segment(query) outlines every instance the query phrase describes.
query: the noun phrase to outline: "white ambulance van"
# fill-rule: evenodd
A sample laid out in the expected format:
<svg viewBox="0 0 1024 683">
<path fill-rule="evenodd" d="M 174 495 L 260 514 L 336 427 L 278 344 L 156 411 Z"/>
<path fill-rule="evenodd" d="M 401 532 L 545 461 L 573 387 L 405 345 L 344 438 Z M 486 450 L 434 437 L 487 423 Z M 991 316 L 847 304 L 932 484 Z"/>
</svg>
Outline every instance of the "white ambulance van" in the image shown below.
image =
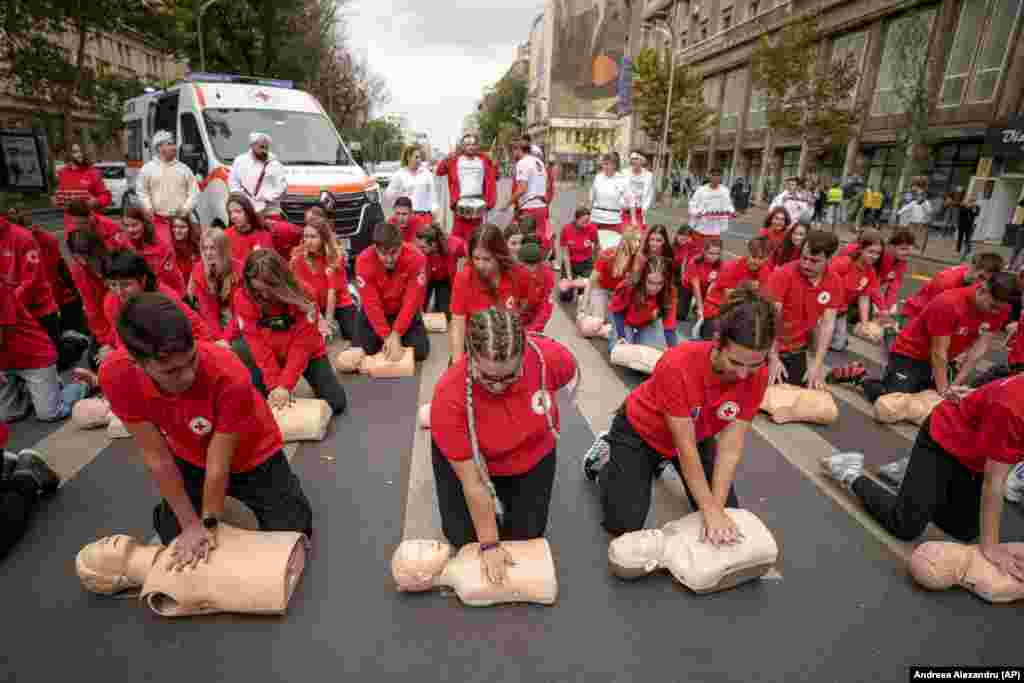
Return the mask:
<svg viewBox="0 0 1024 683">
<path fill-rule="evenodd" d="M 147 93 L 126 102 L 124 115 L 129 173 L 129 190 L 122 205 L 131 206 L 138 172 L 156 151 L 149 148 L 155 131 L 166 130 L 176 133 L 180 160 L 195 172 L 202 192 L 196 215 L 200 224 L 228 223 L 226 207 L 230 169 L 235 157 L 248 151 L 250 133 L 257 131 L 269 134 L 273 141 L 271 150 L 285 167 L 289 188 L 281 204 L 288 221 L 302 225 L 306 209 L 318 203 L 334 216 L 334 230 L 353 258 L 371 243 L 373 226 L 384 220 L 379 185 L 357 164 L 322 106 L 312 94 L 292 88 L 292 82 L 221 74 L 195 73 L 166 90 Z"/>
</svg>

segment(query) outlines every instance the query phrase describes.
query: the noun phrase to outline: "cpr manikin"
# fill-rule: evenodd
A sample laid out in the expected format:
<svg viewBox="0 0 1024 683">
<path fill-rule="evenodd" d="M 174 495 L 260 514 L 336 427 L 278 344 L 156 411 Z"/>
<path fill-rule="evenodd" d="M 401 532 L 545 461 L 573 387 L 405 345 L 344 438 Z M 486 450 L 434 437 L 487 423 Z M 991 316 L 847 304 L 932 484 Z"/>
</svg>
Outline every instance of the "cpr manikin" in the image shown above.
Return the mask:
<svg viewBox="0 0 1024 683">
<path fill-rule="evenodd" d="M 611 324 L 606 322 L 601 318 L 581 313 L 577 315 L 577 328 L 581 336 L 586 338 L 597 337 L 608 338 L 611 331 Z"/>
<path fill-rule="evenodd" d="M 826 425 L 835 422 L 838 417 L 838 408 L 832 395 L 828 391 L 808 389 L 787 384 L 776 384 L 768 387 L 759 410 L 770 414 L 773 422 L 780 424 L 795 422 L 803 422 Z"/>
<path fill-rule="evenodd" d="M 369 357 L 362 348 L 353 347 L 339 353 L 336 359 L 336 366 L 339 371 L 345 373 L 353 373 L 358 372 L 374 378 L 394 378 L 411 376 L 415 374 L 415 365 L 414 350 L 410 347 L 403 347 L 403 354 L 399 360 L 393 362 L 386 359 L 383 351 Z"/>
<path fill-rule="evenodd" d="M 657 363 L 665 351 L 644 345 L 627 343 L 623 341 L 616 344 L 610 355 L 611 364 L 622 366 L 646 374 L 652 374 Z"/>
<path fill-rule="evenodd" d="M 219 613 L 284 614 L 305 567 L 308 542 L 304 534 L 296 532 L 269 532 L 246 530 L 221 523 L 216 531 L 217 547 L 210 553 L 208 562 L 201 561 L 193 568 L 174 570 L 168 568 L 174 546 L 144 545 L 127 535 L 108 536 L 87 545 L 76 556 L 76 570 L 84 588 L 94 593 L 109 595 L 138 590 L 140 598 L 157 614 L 167 617 L 184 617 Z"/>
<path fill-rule="evenodd" d="M 920 426 L 935 407 L 939 405 L 943 399 L 935 390 L 926 390 L 915 394 L 901 393 L 892 393 L 883 395 L 876 400 L 874 406 L 876 420 L 885 423 L 891 423 L 906 421 Z"/>
<path fill-rule="evenodd" d="M 855 326 L 853 330 L 854 335 L 872 343 L 878 343 L 883 339 L 886 328 L 874 321 L 862 321 Z"/>
<path fill-rule="evenodd" d="M 480 556 L 479 543 L 467 544 L 453 557 L 452 546 L 442 541 L 417 539 L 402 541 L 394 553 L 391 564 L 392 574 L 399 592 L 424 592 L 444 587 L 451 588 L 465 605 L 472 606 L 489 606 L 506 603 L 532 603 L 550 605 L 556 602 L 558 587 L 553 558 L 546 539 L 539 538 L 526 541 L 503 541 L 501 545 L 510 555 L 514 563 L 508 567 L 505 581 L 500 584 L 491 584 L 486 576 Z"/>
<path fill-rule="evenodd" d="M 920 585 L 931 590 L 945 590 L 955 586 L 962 586 L 990 603 L 1006 603 L 1024 599 L 1024 584 L 1003 572 L 984 557 L 978 546 L 947 542 L 925 542 L 914 551 L 909 564 L 910 573 Z M 1007 548 L 1023 550 L 1024 543 L 1007 543 Z"/>
<path fill-rule="evenodd" d="M 636 579 L 663 569 L 668 570 L 675 579 L 697 594 L 721 591 L 760 577 L 772 569 L 778 559 L 778 548 L 774 537 L 757 516 L 747 510 L 726 508 L 725 512 L 737 526 L 744 538 L 738 544 L 718 546 L 702 541 L 703 515 L 699 512 L 694 512 L 659 529 L 645 529 L 624 534 L 610 542 L 608 553 L 609 567 L 613 574 L 624 579 Z"/>
</svg>

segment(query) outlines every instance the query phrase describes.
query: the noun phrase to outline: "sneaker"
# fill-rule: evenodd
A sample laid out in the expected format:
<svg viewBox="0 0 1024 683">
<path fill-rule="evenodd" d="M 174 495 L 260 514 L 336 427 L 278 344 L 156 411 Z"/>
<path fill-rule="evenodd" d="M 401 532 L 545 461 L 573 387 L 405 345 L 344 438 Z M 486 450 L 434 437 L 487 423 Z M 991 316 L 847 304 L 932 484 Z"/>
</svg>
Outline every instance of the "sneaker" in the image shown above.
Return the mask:
<svg viewBox="0 0 1024 683">
<path fill-rule="evenodd" d="M 46 494 L 53 494 L 60 485 L 60 478 L 50 467 L 37 451 L 30 449 L 24 449 L 18 455 L 18 465 L 12 476 L 24 474 L 30 477 L 36 484 L 40 491 Z"/>
<path fill-rule="evenodd" d="M 862 453 L 847 452 L 824 456 L 821 460 L 822 467 L 828 475 L 851 491 L 853 482 L 863 474 L 863 467 L 864 457 Z"/>
<path fill-rule="evenodd" d="M 591 482 L 596 481 L 599 472 L 608 461 L 610 457 L 610 445 L 606 439 L 608 432 L 601 432 L 597 437 L 582 459 L 582 465 L 583 473 L 586 479 Z"/>
<path fill-rule="evenodd" d="M 1010 502 L 1019 503 L 1024 499 L 1024 461 L 1013 467 L 1010 472 L 1007 479 L 1005 489 L 1005 499 Z"/>
<path fill-rule="evenodd" d="M 13 473 L 17 467 L 18 461 L 18 455 L 12 452 L 4 450 L 0 450 L 0 481 L 8 479 Z"/>
<path fill-rule="evenodd" d="M 879 468 L 879 476 L 888 482 L 896 486 L 900 486 L 905 476 L 910 459 L 908 456 L 883 466 Z"/>
<path fill-rule="evenodd" d="M 660 478 L 666 471 L 670 472 L 674 472 L 674 468 L 670 467 L 671 463 L 670 459 L 662 458 L 655 467 L 655 478 Z"/>
</svg>

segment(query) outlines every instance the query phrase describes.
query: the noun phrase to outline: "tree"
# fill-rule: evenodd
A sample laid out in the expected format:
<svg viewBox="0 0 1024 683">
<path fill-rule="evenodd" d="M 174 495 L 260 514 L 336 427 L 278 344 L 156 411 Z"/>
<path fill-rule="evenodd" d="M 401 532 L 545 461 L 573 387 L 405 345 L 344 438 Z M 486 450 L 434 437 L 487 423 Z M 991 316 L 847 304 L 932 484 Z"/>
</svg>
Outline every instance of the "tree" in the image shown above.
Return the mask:
<svg viewBox="0 0 1024 683">
<path fill-rule="evenodd" d="M 503 148 L 524 129 L 526 118 L 526 102 L 528 87 L 526 80 L 511 74 L 507 74 L 500 81 L 484 89 L 484 97 L 477 115 L 481 144 L 486 147 L 493 146 L 496 142 Z"/>
<path fill-rule="evenodd" d="M 379 118 L 370 121 L 364 126 L 342 130 L 342 135 L 346 140 L 361 143 L 364 161 L 376 163 L 382 161 L 399 159 L 403 144 L 403 132 L 400 127 L 383 118 Z"/>
<path fill-rule="evenodd" d="M 614 147 L 617 136 L 617 130 L 602 127 L 594 121 L 579 129 L 580 135 L 580 145 L 586 154 L 593 156 L 600 154 L 604 150 L 609 150 Z"/>
<path fill-rule="evenodd" d="M 785 26 L 772 40 L 767 36 L 762 37 L 751 58 L 752 84 L 765 103 L 768 128 L 767 155 L 772 155 L 777 134 L 799 138 L 807 151 L 820 151 L 829 147 L 846 143 L 863 115 L 863 108 L 852 96 L 860 77 L 857 55 L 851 53 L 830 60 L 818 69 L 819 48 L 817 21 L 812 15 L 797 20 Z"/>
<path fill-rule="evenodd" d="M 676 67 L 672 87 L 672 105 L 668 139 L 669 150 L 675 158 L 685 158 L 690 148 L 700 142 L 716 119 L 715 112 L 704 102 L 701 78 L 684 64 Z M 641 128 L 649 138 L 660 142 L 663 137 L 669 76 L 669 65 L 661 60 L 658 50 L 647 48 L 638 55 L 634 65 L 633 88 L 634 109 L 639 116 Z"/>
</svg>

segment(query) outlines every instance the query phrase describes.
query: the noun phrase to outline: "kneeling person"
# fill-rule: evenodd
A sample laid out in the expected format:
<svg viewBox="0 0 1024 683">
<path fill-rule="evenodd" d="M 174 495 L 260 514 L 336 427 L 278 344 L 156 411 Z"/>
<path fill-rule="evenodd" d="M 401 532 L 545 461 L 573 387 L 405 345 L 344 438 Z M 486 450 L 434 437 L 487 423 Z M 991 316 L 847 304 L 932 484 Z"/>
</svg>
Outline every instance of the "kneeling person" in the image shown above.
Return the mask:
<svg viewBox="0 0 1024 683">
<path fill-rule="evenodd" d="M 601 437 L 611 445 L 606 463 L 584 460 L 585 476 L 599 483 L 604 528 L 614 536 L 643 528 L 650 506 L 652 481 L 666 459 L 680 472 L 693 510 L 702 512 L 704 520 L 704 538 L 715 545 L 739 542 L 738 529 L 723 509 L 740 507 L 732 485 L 737 467 L 742 457 L 746 434 L 767 390 L 769 376 L 766 362 L 775 337 L 775 317 L 771 304 L 756 293 L 748 282 L 734 290 L 719 315 L 716 341 L 684 342 L 664 354 L 651 377 L 630 394 L 614 418 L 609 434 Z"/>
<path fill-rule="evenodd" d="M 248 370 L 230 350 L 194 339 L 190 323 L 178 305 L 160 293 L 144 293 L 127 300 L 116 325 L 125 348 L 114 352 L 102 366 L 98 378 L 113 411 L 132 435 L 163 498 L 154 511 L 154 525 L 164 545 L 180 536 L 174 560 L 183 565 L 203 560 L 216 546 L 216 528 L 227 494 L 251 507 L 263 530 L 312 533 L 311 507 L 283 452 L 282 435 L 266 401 L 253 386 Z"/>
<path fill-rule="evenodd" d="M 370 355 L 380 352 L 382 348 L 390 361 L 400 360 L 402 347 L 413 347 L 415 361 L 424 361 L 429 354 L 430 344 L 421 313 L 427 287 L 426 258 L 414 245 L 405 243 L 398 226 L 381 222 L 374 230 L 372 247 L 365 249 L 356 259 L 356 281 L 362 304 L 356 323 L 353 345 L 362 348 Z"/>
</svg>

